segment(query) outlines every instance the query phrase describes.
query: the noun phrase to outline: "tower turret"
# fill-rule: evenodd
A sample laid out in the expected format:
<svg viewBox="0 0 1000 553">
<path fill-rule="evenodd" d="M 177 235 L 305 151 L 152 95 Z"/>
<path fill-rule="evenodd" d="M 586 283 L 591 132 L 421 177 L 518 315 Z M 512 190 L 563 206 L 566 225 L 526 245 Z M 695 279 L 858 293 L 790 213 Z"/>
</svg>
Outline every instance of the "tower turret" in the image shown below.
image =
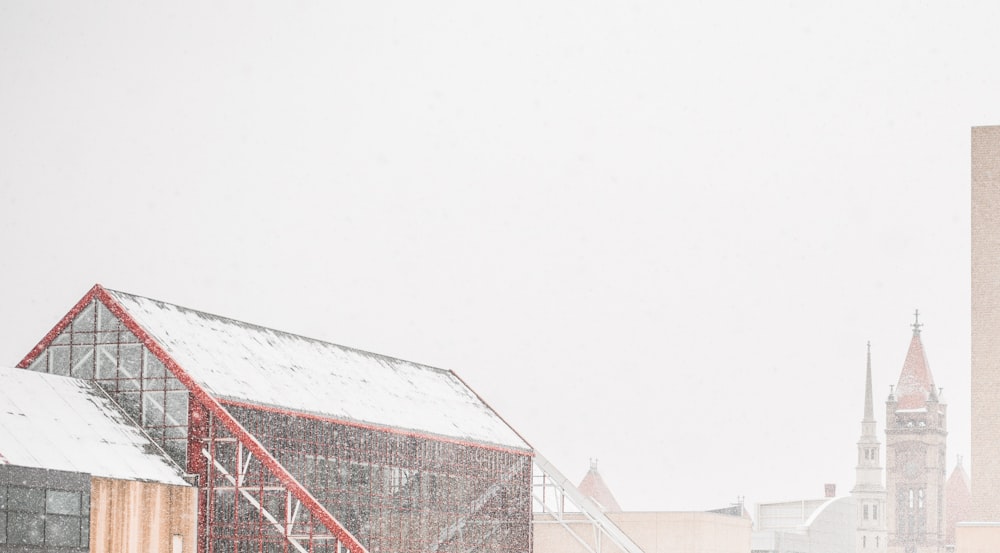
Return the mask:
<svg viewBox="0 0 1000 553">
<path fill-rule="evenodd" d="M 886 404 L 886 486 L 887 492 L 889 553 L 938 553 L 945 550 L 944 501 L 946 436 L 946 408 L 939 391 L 935 386 L 921 339 L 921 324 L 917 310 L 910 345 L 897 383 Z"/>
</svg>

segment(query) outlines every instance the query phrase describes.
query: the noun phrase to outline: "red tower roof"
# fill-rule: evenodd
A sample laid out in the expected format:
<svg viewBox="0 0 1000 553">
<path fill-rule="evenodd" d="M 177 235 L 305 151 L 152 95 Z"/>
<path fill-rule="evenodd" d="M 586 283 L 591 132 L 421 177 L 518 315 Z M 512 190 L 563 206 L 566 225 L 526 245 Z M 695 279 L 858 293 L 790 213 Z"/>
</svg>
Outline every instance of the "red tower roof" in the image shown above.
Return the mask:
<svg viewBox="0 0 1000 553">
<path fill-rule="evenodd" d="M 971 495 L 969 478 L 962 464 L 961 456 L 959 456 L 956 466 L 946 483 L 945 494 L 946 505 L 945 510 L 947 519 L 946 526 L 946 544 L 955 544 L 955 529 L 958 522 L 967 520 L 971 504 Z"/>
<path fill-rule="evenodd" d="M 897 409 L 917 409 L 925 407 L 928 399 L 932 394 L 936 395 L 933 379 L 920 337 L 920 324 L 915 322 L 913 335 L 896 388 L 894 393 L 897 399 Z"/>
<path fill-rule="evenodd" d="M 579 491 L 592 501 L 596 503 L 601 510 L 607 512 L 621 512 L 622 510 L 610 490 L 597 470 L 597 462 L 592 460 L 590 469 L 578 486 Z"/>
</svg>

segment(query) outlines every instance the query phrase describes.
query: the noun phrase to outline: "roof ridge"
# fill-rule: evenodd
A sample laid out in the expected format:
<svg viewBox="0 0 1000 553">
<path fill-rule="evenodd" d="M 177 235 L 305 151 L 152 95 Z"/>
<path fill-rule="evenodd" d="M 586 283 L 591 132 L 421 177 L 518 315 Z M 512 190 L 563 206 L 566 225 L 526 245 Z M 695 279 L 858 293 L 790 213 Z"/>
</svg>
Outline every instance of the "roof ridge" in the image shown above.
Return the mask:
<svg viewBox="0 0 1000 553">
<path fill-rule="evenodd" d="M 239 324 L 243 326 L 271 332 L 281 335 L 352 351 L 364 355 L 413 365 L 445 373 L 454 374 L 454 371 L 424 363 L 412 361 L 398 357 L 382 354 L 352 346 L 348 346 L 329 341 L 279 329 L 218 314 L 192 308 L 158 299 L 104 287 L 103 289 L 110 293 L 146 300 L 164 306 L 170 306 L 186 312 L 207 316 L 207 317 Z"/>
</svg>

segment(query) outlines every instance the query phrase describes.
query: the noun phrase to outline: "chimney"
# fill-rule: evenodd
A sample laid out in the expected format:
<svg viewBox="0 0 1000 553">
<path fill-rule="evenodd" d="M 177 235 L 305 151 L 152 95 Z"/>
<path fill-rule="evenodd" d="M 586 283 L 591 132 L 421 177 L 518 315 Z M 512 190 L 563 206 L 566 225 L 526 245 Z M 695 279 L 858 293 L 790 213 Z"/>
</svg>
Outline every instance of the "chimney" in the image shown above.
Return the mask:
<svg viewBox="0 0 1000 553">
<path fill-rule="evenodd" d="M 836 497 L 836 483 L 826 483 L 824 487 L 825 487 L 825 498 L 832 498 Z"/>
</svg>

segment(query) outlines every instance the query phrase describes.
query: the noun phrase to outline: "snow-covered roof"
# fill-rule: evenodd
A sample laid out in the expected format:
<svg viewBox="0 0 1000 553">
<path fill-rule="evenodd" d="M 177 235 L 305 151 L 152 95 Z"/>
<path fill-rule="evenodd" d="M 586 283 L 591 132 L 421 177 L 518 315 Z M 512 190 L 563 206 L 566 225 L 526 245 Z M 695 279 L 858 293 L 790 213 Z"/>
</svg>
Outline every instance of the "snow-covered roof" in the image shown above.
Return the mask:
<svg viewBox="0 0 1000 553">
<path fill-rule="evenodd" d="M 527 450 L 531 447 L 452 372 L 303 337 L 112 290 L 106 290 L 133 320 L 191 377 L 216 397 L 357 422 Z"/>
<path fill-rule="evenodd" d="M 187 486 L 180 469 L 155 447 L 148 437 L 130 423 L 116 406 L 100 390 L 83 380 L 21 369 L 0 367 L 0 464 L 4 464 L 81 473 L 116 479 L 148 481 Z"/>
</svg>

